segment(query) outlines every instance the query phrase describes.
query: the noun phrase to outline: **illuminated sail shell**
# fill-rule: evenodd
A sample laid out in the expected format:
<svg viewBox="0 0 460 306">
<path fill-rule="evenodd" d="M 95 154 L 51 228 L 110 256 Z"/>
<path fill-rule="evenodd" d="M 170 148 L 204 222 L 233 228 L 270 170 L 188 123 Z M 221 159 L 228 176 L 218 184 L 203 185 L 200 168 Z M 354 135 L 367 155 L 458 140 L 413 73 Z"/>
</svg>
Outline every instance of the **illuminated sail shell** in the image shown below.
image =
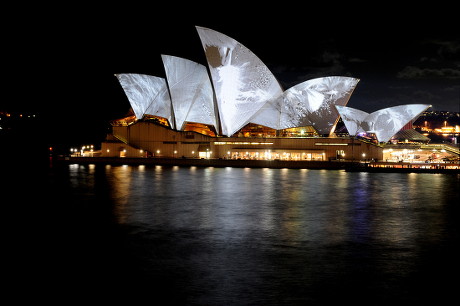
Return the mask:
<svg viewBox="0 0 460 306">
<path fill-rule="evenodd" d="M 321 134 L 330 134 L 333 130 L 340 116 L 334 106 L 339 105 L 346 105 L 359 80 L 355 78 L 338 76 L 331 76 L 312 79 L 298 84 L 284 91 L 282 95 L 268 102 L 250 121 L 254 123 L 265 125 L 277 129 L 282 129 L 312 125 Z"/>
<path fill-rule="evenodd" d="M 231 136 L 249 122 L 248 120 L 270 100 L 281 95 L 283 91 L 278 81 L 264 63 L 250 50 L 237 41 L 219 32 L 206 28 L 196 26 L 204 50 L 214 87 L 219 113 L 221 125 L 221 134 Z"/>
<path fill-rule="evenodd" d="M 338 108 L 337 109 L 341 115 L 345 125 L 351 136 L 354 135 L 358 132 L 363 131 L 367 133 L 374 133 L 379 142 L 387 143 L 391 138 L 391 137 L 401 130 L 404 126 L 412 120 L 416 119 L 420 114 L 431 106 L 427 104 L 405 104 L 407 105 L 402 105 L 385 108 L 366 115 L 363 120 L 362 117 L 367 113 L 346 107 Z M 359 123 L 359 129 L 355 125 Z"/>
<path fill-rule="evenodd" d="M 214 98 L 212 86 L 207 70 L 205 66 L 183 58 L 167 55 L 162 55 L 162 58 L 169 87 L 176 125 L 178 130 L 183 130 L 185 126 L 185 122 L 194 122 L 212 125 L 217 129 L 216 116 L 214 104 Z"/>
<path fill-rule="evenodd" d="M 173 128 L 174 126 L 171 109 L 171 101 L 165 78 L 142 74 L 134 74 L 124 73 L 115 75 L 123 89 L 128 99 L 137 119 L 142 119 L 144 115 L 153 115 L 167 118 Z"/>
<path fill-rule="evenodd" d="M 379 110 L 368 115 L 362 124 L 364 130 L 369 133 L 374 133 L 379 141 L 380 142 L 388 142 L 394 134 L 395 134 L 403 127 L 412 120 L 420 115 L 424 111 L 430 107 L 430 105 L 424 104 L 409 104 L 407 105 L 403 105 L 390 107 Z"/>
<path fill-rule="evenodd" d="M 366 112 L 354 108 L 343 106 L 335 106 L 340 115 L 349 134 L 349 135 L 356 136 L 360 132 L 364 132 L 361 125 L 369 114 Z"/>
<path fill-rule="evenodd" d="M 308 106 L 305 110 L 306 116 L 312 124 L 319 134 L 328 134 L 332 133 L 339 118 L 339 114 L 335 108 L 336 105 L 346 105 L 357 84 L 359 79 L 349 77 L 333 76 L 327 77 L 317 78 L 298 85 L 301 85 L 302 93 L 308 100 Z M 298 123 L 294 122 L 297 126 L 306 126 L 301 120 Z M 293 114 L 286 114 L 289 115 L 293 116 Z"/>
</svg>

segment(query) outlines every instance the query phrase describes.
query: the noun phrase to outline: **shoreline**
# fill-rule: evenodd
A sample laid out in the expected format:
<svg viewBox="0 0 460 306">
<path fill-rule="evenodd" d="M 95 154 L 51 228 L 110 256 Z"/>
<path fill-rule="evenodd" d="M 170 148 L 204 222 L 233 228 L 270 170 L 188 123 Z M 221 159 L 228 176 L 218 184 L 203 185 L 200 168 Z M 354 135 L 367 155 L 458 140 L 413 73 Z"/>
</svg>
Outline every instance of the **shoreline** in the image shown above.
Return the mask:
<svg viewBox="0 0 460 306">
<path fill-rule="evenodd" d="M 97 157 L 59 157 L 52 158 L 57 162 L 63 163 L 121 165 L 183 166 L 212 167 L 258 168 L 273 168 L 306 169 L 343 170 L 353 172 L 383 172 L 388 173 L 392 172 L 409 173 L 441 173 L 460 174 L 460 168 L 459 163 L 432 163 L 428 164 L 414 163 L 374 162 L 330 161 L 298 161 L 276 160 L 245 160 L 223 159 L 202 159 L 180 158 L 143 158 Z"/>
<path fill-rule="evenodd" d="M 187 158 L 146 158 L 142 157 L 138 158 L 112 157 L 56 157 L 58 162 L 90 164 L 132 165 L 144 165 L 177 166 L 217 167 L 253 168 L 286 168 L 299 169 L 303 168 L 308 169 L 331 169 L 336 170 L 341 169 L 345 169 L 349 166 L 351 162 L 337 161 L 296 161 L 274 160 L 247 160 L 225 159 L 209 159 Z"/>
</svg>

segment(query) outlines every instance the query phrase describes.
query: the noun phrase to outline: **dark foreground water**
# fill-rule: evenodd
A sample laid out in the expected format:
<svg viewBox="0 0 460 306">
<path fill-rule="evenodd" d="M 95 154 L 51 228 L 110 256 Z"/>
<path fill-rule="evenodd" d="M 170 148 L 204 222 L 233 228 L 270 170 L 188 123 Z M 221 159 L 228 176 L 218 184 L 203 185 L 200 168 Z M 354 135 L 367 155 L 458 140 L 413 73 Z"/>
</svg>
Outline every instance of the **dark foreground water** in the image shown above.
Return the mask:
<svg viewBox="0 0 460 306">
<path fill-rule="evenodd" d="M 12 168 L 3 192 L 15 197 L 2 203 L 6 211 L 3 216 L 6 225 L 3 252 L 8 257 L 3 261 L 10 272 L 5 279 L 15 295 L 16 304 L 27 300 L 69 305 L 109 304 L 115 302 L 132 305 L 169 305 L 333 305 L 340 303 L 357 305 L 424 304 L 445 305 L 452 299 L 457 299 L 459 272 L 459 188 L 460 176 L 444 174 L 356 173 L 331 170 L 267 169 L 70 165 L 54 165 L 50 168 L 32 167 Z"/>
</svg>

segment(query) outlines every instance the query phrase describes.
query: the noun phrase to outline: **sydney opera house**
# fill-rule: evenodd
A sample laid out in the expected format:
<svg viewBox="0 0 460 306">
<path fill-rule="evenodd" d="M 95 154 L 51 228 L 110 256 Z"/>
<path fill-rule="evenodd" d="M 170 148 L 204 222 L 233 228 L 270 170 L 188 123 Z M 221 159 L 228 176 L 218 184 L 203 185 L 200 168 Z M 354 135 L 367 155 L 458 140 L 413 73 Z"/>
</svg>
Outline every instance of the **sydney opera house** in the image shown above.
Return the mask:
<svg viewBox="0 0 460 306">
<path fill-rule="evenodd" d="M 142 74 L 123 73 L 116 76 L 131 106 L 129 115 L 111 122 L 113 131 L 101 145 L 101 156 L 116 157 L 219 158 L 223 159 L 286 160 L 342 160 L 363 158 L 381 160 L 384 145 L 399 131 L 408 126 L 431 105 L 411 104 L 382 109 L 369 114 L 363 111 L 346 106 L 359 80 L 351 77 L 329 76 L 307 80 L 285 90 L 264 63 L 251 51 L 237 41 L 219 32 L 203 27 L 196 27 L 207 61 L 207 66 L 182 58 L 169 55 L 161 55 L 165 71 L 165 78 Z M 339 120 L 346 128 L 349 134 L 339 136 L 335 131 Z"/>
</svg>

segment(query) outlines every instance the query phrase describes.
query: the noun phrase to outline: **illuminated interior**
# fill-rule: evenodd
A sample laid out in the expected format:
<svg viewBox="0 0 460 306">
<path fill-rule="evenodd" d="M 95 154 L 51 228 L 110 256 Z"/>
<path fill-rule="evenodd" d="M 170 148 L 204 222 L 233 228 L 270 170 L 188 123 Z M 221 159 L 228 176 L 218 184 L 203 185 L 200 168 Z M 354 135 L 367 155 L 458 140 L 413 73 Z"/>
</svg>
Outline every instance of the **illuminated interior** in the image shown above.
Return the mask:
<svg viewBox="0 0 460 306">
<path fill-rule="evenodd" d="M 205 135 L 213 137 L 217 136 L 214 126 L 193 122 L 185 122 L 185 124 L 183 130 L 186 131 L 192 131 Z"/>
<path fill-rule="evenodd" d="M 320 151 L 304 150 L 297 150 L 289 149 L 291 150 L 281 149 L 273 149 L 269 150 L 261 148 L 262 149 L 250 148 L 234 148 L 228 152 L 228 158 L 231 159 L 259 160 L 282 160 L 303 161 L 324 161 L 324 152 Z"/>
<path fill-rule="evenodd" d="M 316 137 L 320 135 L 318 133 L 313 126 L 305 126 L 303 127 L 297 127 L 284 129 L 279 132 L 279 136 L 282 137 L 291 137 L 289 138 L 298 137 Z"/>
<path fill-rule="evenodd" d="M 166 118 L 158 116 L 149 115 L 145 115 L 143 119 L 144 121 L 149 122 L 154 122 L 154 123 L 169 127 L 171 126 L 169 122 Z"/>
<path fill-rule="evenodd" d="M 109 123 L 114 126 L 127 126 L 136 122 L 136 120 L 137 120 L 135 115 L 131 115 L 123 118 L 113 120 Z"/>
<path fill-rule="evenodd" d="M 240 137 L 275 137 L 277 136 L 277 132 L 275 129 L 265 126 L 257 124 L 251 123 L 250 123 L 245 126 L 235 135 L 233 136 Z"/>
</svg>

